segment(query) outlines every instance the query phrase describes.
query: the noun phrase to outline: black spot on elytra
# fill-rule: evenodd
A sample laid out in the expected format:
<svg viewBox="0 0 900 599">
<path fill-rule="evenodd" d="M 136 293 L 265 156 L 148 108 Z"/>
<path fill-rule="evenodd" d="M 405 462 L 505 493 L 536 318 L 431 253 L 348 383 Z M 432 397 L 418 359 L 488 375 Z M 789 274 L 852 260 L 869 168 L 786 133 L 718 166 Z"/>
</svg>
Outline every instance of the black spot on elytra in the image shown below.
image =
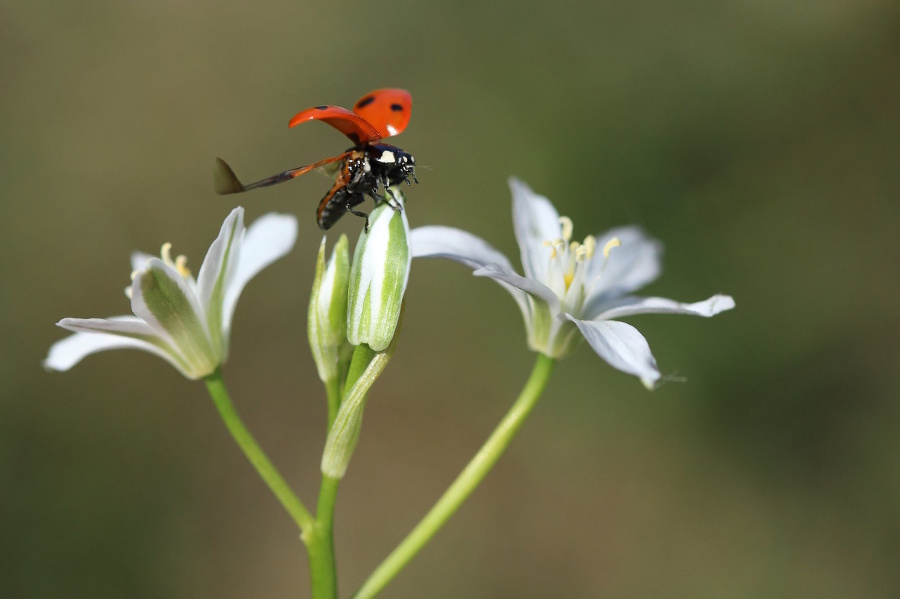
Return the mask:
<svg viewBox="0 0 900 599">
<path fill-rule="evenodd" d="M 369 96 L 362 99 L 357 103 L 356 108 L 359 109 L 364 107 L 370 104 L 375 100 L 374 96 Z"/>
<path fill-rule="evenodd" d="M 395 103 L 393 103 L 390 107 L 392 111 L 397 112 L 401 111 L 403 110 L 403 106 L 399 104 Z"/>
<path fill-rule="evenodd" d="M 326 105 L 322 105 L 320 106 L 316 106 L 315 109 L 318 110 L 324 110 L 328 109 L 328 106 Z"/>
</svg>

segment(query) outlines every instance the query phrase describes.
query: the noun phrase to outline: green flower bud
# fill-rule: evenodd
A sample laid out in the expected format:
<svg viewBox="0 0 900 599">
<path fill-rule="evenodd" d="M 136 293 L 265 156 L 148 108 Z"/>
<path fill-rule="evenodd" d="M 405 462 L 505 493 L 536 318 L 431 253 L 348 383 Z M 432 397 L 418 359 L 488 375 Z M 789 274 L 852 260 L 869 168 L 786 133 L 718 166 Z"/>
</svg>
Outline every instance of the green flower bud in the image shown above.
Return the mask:
<svg viewBox="0 0 900 599">
<path fill-rule="evenodd" d="M 342 357 L 349 353 L 350 347 L 347 341 L 346 329 L 347 323 L 347 297 L 350 275 L 349 243 L 346 236 L 342 234 L 334 247 L 331 255 L 326 264 L 325 255 L 325 237 L 320 245 L 308 313 L 308 334 L 310 346 L 320 379 L 324 382 L 335 380 L 341 373 Z"/>
<path fill-rule="evenodd" d="M 385 350 L 391 343 L 399 319 L 403 296 L 407 284 L 411 259 L 408 222 L 405 209 L 395 209 L 386 202 L 376 208 L 369 217 L 369 230 L 361 233 L 355 252 L 350 276 L 349 305 L 347 319 L 347 333 L 349 342 L 354 346 L 365 344 L 376 352 Z M 402 207 L 402 193 L 395 188 L 394 193 Z"/>
</svg>

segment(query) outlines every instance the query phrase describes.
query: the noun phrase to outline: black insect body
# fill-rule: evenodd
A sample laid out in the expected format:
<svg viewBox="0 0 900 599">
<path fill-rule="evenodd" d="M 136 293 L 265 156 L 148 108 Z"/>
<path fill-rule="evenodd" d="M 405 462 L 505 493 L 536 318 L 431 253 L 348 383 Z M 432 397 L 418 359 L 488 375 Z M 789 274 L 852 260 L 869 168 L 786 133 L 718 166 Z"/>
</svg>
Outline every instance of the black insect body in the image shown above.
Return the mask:
<svg viewBox="0 0 900 599">
<path fill-rule="evenodd" d="M 368 214 L 353 209 L 365 201 L 366 196 L 373 198 L 376 202 L 387 201 L 396 209 L 403 209 L 399 205 L 393 202 L 394 198 L 390 188 L 403 182 L 410 184 L 410 179 L 417 182 L 414 172 L 415 168 L 414 158 L 407 152 L 387 144 L 374 144 L 351 148 L 345 153 L 346 157 L 339 165 L 335 183 L 320 201 L 317 211 L 317 224 L 324 230 L 329 229 L 347 212 L 367 219 L 366 228 L 368 229 Z M 383 189 L 383 193 L 379 193 L 379 189 Z"/>
</svg>

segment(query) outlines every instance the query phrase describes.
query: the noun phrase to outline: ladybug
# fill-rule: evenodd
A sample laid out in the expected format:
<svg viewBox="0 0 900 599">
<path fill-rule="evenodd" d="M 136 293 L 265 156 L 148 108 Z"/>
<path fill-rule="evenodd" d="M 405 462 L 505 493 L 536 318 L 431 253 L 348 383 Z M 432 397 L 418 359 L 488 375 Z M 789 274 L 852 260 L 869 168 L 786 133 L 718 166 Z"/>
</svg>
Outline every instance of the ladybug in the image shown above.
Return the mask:
<svg viewBox="0 0 900 599">
<path fill-rule="evenodd" d="M 348 137 L 355 145 L 341 154 L 312 164 L 288 170 L 258 181 L 244 185 L 238 179 L 231 168 L 220 158 L 216 158 L 215 177 L 215 192 L 221 195 L 237 193 L 284 182 L 326 165 L 337 163 L 337 174 L 335 182 L 319 203 L 316 214 L 318 226 L 325 231 L 330 228 L 347 212 L 365 218 L 368 231 L 368 215 L 355 209 L 368 196 L 377 202 L 386 201 L 395 209 L 403 209 L 396 201 L 390 187 L 403 182 L 410 184 L 410 179 L 418 183 L 414 173 L 415 163 L 413 156 L 398 147 L 379 142 L 384 138 L 397 135 L 404 130 L 411 116 L 412 98 L 408 91 L 400 89 L 379 89 L 364 95 L 354 106 L 353 111 L 337 106 L 323 105 L 301 111 L 288 122 L 291 128 L 303 122 L 315 120 L 324 121 Z M 379 195 L 379 186 L 385 191 Z"/>
</svg>

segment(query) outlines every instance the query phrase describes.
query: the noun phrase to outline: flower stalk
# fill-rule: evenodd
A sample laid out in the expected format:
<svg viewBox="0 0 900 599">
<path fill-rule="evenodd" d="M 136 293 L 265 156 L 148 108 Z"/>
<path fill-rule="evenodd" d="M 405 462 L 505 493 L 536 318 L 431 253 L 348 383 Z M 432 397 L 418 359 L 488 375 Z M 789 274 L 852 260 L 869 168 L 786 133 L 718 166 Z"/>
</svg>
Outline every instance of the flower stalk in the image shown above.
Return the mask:
<svg viewBox="0 0 900 599">
<path fill-rule="evenodd" d="M 313 599 L 337 599 L 337 581 L 336 564 L 333 537 L 333 527 L 334 511 L 339 480 L 323 474 L 317 508 L 317 516 L 313 527 L 301 536 L 307 547 L 310 576 L 311 592 Z"/>
<path fill-rule="evenodd" d="M 407 536 L 375 570 L 354 595 L 352 599 L 369 599 L 375 596 L 402 570 L 435 535 L 474 491 L 490 471 L 508 447 L 543 393 L 556 361 L 542 354 L 538 354 L 537 360 L 530 376 L 516 401 L 485 443 L 426 515 Z"/>
<path fill-rule="evenodd" d="M 260 476 L 304 534 L 313 529 L 315 520 L 304 505 L 297 497 L 247 429 L 235 409 L 232 403 L 219 369 L 216 369 L 213 373 L 204 378 L 209 393 L 222 419 L 232 436 Z"/>
</svg>

